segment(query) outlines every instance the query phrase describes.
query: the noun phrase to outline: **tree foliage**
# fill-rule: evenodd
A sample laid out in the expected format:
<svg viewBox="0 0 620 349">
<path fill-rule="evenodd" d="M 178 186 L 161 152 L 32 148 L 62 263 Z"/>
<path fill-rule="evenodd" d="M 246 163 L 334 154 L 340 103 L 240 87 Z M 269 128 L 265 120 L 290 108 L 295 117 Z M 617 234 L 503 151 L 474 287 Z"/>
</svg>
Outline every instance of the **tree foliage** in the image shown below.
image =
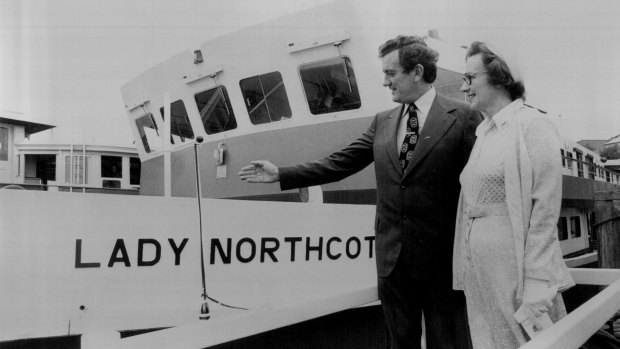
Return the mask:
<svg viewBox="0 0 620 349">
<path fill-rule="evenodd" d="M 605 158 L 609 160 L 618 159 L 620 159 L 620 146 L 616 145 L 612 146 L 608 146 L 603 149 L 600 154 L 600 156 Z"/>
</svg>

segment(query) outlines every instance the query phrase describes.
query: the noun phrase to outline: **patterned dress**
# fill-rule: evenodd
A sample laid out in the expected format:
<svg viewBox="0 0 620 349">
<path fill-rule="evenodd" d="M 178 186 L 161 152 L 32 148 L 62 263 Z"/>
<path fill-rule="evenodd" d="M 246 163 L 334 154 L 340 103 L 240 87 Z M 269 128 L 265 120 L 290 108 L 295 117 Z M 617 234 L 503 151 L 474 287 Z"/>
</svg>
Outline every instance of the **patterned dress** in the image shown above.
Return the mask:
<svg viewBox="0 0 620 349">
<path fill-rule="evenodd" d="M 469 160 L 460 177 L 465 212 L 468 218 L 464 239 L 465 243 L 464 291 L 466 296 L 468 318 L 474 349 L 517 348 L 527 342 L 528 337 L 512 316 L 521 304 L 517 298 L 518 274 L 514 239 L 506 202 L 504 170 L 505 135 L 500 132 L 496 121 L 512 116 L 500 112 L 492 119 L 486 118 L 479 126 L 476 133 L 477 139 Z M 555 321 L 565 315 L 564 305 L 559 294 L 549 314 Z"/>
</svg>

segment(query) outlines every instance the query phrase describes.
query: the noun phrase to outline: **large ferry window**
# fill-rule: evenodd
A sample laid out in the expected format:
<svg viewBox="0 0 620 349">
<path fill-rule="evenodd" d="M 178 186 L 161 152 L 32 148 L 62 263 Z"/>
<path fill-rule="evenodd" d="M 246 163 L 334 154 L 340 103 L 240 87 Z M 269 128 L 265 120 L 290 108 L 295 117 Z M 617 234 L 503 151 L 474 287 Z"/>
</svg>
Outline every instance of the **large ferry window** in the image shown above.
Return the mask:
<svg viewBox="0 0 620 349">
<path fill-rule="evenodd" d="M 171 144 L 179 144 L 185 142 L 186 140 L 190 140 L 194 139 L 194 135 L 183 100 L 177 100 L 171 104 L 171 123 L 170 127 L 171 137 Z M 164 108 L 161 106 L 160 111 L 163 120 L 164 118 Z"/>
<path fill-rule="evenodd" d="M 101 177 L 112 178 L 122 178 L 122 157 L 118 156 L 101 156 Z"/>
<path fill-rule="evenodd" d="M 315 115 L 360 108 L 361 102 L 355 75 L 350 60 L 346 57 L 340 57 L 332 59 L 308 64 L 300 66 L 300 73 L 306 97 L 311 113 Z"/>
<path fill-rule="evenodd" d="M 290 118 L 292 114 L 281 74 L 278 71 L 248 78 L 240 81 L 240 86 L 249 115 L 250 119 L 253 124 L 262 124 L 280 120 L 284 118 Z"/>
<path fill-rule="evenodd" d="M 135 122 L 143 145 L 146 153 L 150 153 L 154 151 L 162 150 L 162 144 L 161 140 L 156 123 L 151 114 L 149 113 L 137 118 Z"/>
<path fill-rule="evenodd" d="M 195 95 L 195 99 L 205 131 L 209 134 L 213 134 L 234 129 L 237 127 L 236 121 L 225 87 L 219 86 L 215 88 L 201 92 Z"/>
</svg>

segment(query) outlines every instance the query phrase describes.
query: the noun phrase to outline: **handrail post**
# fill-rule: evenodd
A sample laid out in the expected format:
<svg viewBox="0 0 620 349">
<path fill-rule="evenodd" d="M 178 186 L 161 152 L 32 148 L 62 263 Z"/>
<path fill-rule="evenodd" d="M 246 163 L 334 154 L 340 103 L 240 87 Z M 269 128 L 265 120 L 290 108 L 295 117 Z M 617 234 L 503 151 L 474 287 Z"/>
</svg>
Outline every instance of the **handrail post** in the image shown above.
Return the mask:
<svg viewBox="0 0 620 349">
<path fill-rule="evenodd" d="M 620 268 L 620 191 L 615 190 L 606 192 L 597 192 L 595 195 L 595 233 L 597 234 L 599 268 L 611 268 L 616 269 Z"/>
</svg>

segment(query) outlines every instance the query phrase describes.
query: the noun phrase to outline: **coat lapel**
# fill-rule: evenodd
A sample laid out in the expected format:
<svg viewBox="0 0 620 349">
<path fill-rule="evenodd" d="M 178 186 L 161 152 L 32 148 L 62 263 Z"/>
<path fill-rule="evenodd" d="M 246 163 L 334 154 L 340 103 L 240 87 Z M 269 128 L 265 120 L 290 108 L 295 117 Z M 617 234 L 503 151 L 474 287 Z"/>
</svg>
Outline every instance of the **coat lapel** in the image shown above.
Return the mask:
<svg viewBox="0 0 620 349">
<path fill-rule="evenodd" d="M 397 135 L 400 118 L 403 112 L 404 105 L 400 108 L 396 108 L 390 113 L 389 118 L 388 130 L 392 133 L 389 134 L 393 135 L 391 138 L 392 140 L 386 150 L 388 156 L 393 164 L 400 172 L 402 175 L 403 171 L 399 161 L 397 139 L 396 135 Z"/>
<path fill-rule="evenodd" d="M 428 154 L 433 147 L 440 141 L 443 136 L 455 121 L 455 116 L 448 113 L 454 110 L 441 95 L 437 94 L 434 100 L 422 130 L 412 158 L 405 171 L 404 176 L 407 176 Z"/>
</svg>

